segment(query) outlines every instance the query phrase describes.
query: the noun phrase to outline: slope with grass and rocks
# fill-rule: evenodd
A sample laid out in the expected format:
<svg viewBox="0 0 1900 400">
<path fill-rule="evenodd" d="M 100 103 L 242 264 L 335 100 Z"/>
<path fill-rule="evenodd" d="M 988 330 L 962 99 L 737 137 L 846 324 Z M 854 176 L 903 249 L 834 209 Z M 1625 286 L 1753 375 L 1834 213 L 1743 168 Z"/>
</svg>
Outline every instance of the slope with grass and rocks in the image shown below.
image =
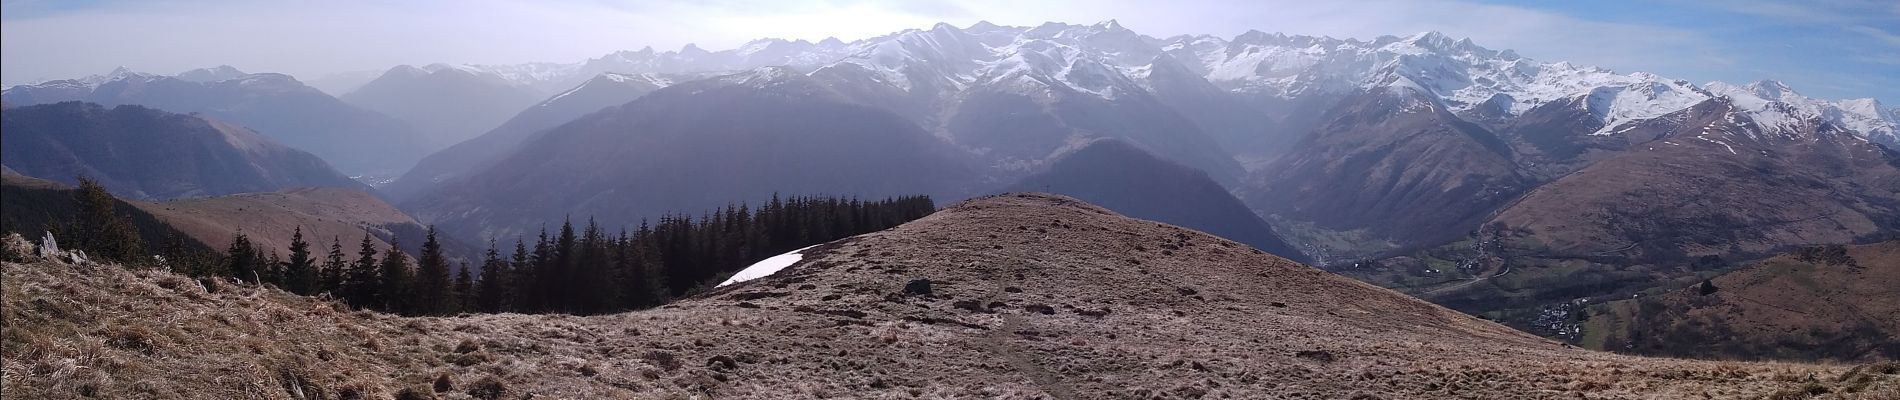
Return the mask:
<svg viewBox="0 0 1900 400">
<path fill-rule="evenodd" d="M 1582 345 L 1593 348 L 1653 355 L 1746 359 L 1817 359 L 1847 361 L 1900 360 L 1900 320 L 1893 317 L 1900 314 L 1900 278 L 1900 240 L 1860 246 L 1813 246 L 1761 261 L 1708 280 L 1659 295 L 1610 302 L 1590 308 L 1583 325 Z"/>
<path fill-rule="evenodd" d="M 806 250 L 802 260 L 773 275 L 714 290 L 658 309 L 595 317 L 504 315 L 410 318 L 343 310 L 334 303 L 220 281 L 196 281 L 164 273 L 44 262 L 5 263 L 4 395 L 8 398 L 80 397 L 317 398 L 666 398 L 975 397 L 998 398 L 1808 398 L 1873 399 L 1900 395 L 1900 367 L 1716 362 L 1631 357 L 1568 347 L 1376 287 L 1257 252 L 1238 243 L 1173 226 L 1128 218 L 1073 199 L 1052 195 L 1010 194 L 967 201 L 894 229 L 837 241 Z"/>
</svg>

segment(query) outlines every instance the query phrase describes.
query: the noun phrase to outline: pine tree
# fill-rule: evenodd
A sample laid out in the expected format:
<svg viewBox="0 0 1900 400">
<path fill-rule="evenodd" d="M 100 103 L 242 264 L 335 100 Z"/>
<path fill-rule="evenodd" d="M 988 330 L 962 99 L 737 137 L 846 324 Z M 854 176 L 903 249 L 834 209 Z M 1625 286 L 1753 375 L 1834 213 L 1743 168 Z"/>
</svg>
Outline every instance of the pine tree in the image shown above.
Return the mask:
<svg viewBox="0 0 1900 400">
<path fill-rule="evenodd" d="M 528 312 L 547 312 L 550 308 L 549 294 L 546 289 L 547 281 L 553 279 L 550 272 L 551 266 L 554 262 L 554 250 L 545 228 L 543 228 L 539 235 L 530 258 L 528 267 L 518 269 L 522 274 L 517 281 L 517 287 L 521 289 L 521 311 Z"/>
<path fill-rule="evenodd" d="M 79 177 L 79 189 L 74 193 L 79 213 L 73 241 L 75 248 L 86 250 L 92 257 L 132 265 L 143 265 L 148 263 L 144 250 L 144 241 L 130 219 L 117 211 L 117 200 L 100 183 L 85 177 Z"/>
<path fill-rule="evenodd" d="M 574 288 L 572 272 L 577 261 L 579 239 L 570 221 L 565 221 L 554 244 L 554 259 L 550 269 L 550 275 L 554 278 L 549 280 L 545 289 L 547 293 L 559 295 L 554 297 L 554 309 L 558 312 L 573 312 L 572 292 L 567 292 L 570 288 Z"/>
<path fill-rule="evenodd" d="M 379 252 L 372 237 L 366 233 L 359 247 L 358 258 L 352 265 L 341 286 L 348 303 L 357 308 L 371 308 L 381 304 L 381 298 L 379 294 L 381 283 L 380 265 L 376 257 Z"/>
<path fill-rule="evenodd" d="M 454 287 L 454 304 L 448 312 L 452 314 L 466 312 L 470 311 L 474 309 L 474 283 L 467 263 L 458 263 L 458 271 L 456 275 Z"/>
<path fill-rule="evenodd" d="M 532 266 L 530 256 L 522 239 L 518 236 L 510 264 L 500 282 L 502 299 L 501 306 L 504 311 L 526 311 L 522 297 L 528 290 L 525 286 L 529 280 Z"/>
<path fill-rule="evenodd" d="M 259 270 L 263 267 L 257 263 L 257 251 L 243 232 L 235 232 L 231 243 L 227 248 L 227 263 L 224 269 L 232 277 L 242 281 L 257 283 L 261 278 Z"/>
<path fill-rule="evenodd" d="M 286 264 L 280 256 L 277 251 L 273 249 L 268 258 L 259 260 L 258 264 L 263 266 L 261 279 L 263 283 L 268 283 L 280 286 L 283 286 L 285 282 L 285 270 Z"/>
<path fill-rule="evenodd" d="M 324 263 L 319 281 L 319 292 L 328 293 L 337 298 L 344 298 L 344 293 L 342 289 L 349 266 L 340 243 L 340 237 L 333 237 L 333 241 Z"/>
<path fill-rule="evenodd" d="M 413 288 L 414 300 L 414 313 L 421 315 L 440 315 L 448 313 L 453 301 L 452 284 L 448 263 L 442 252 L 435 229 L 432 225 L 428 230 L 426 238 L 422 247 Z"/>
<path fill-rule="evenodd" d="M 492 239 L 489 248 L 484 255 L 474 308 L 480 312 L 493 313 L 501 312 L 504 300 L 503 285 L 504 281 L 509 274 L 507 263 L 502 260 Z M 521 252 L 521 243 L 517 240 L 517 257 L 522 257 Z"/>
<path fill-rule="evenodd" d="M 293 293 L 304 295 L 313 295 L 319 290 L 319 284 L 317 267 L 309 249 L 309 244 L 304 240 L 300 225 L 294 231 L 290 246 L 290 256 L 285 265 L 284 287 Z"/>
<path fill-rule="evenodd" d="M 631 239 L 632 243 L 629 257 L 630 271 L 632 284 L 628 287 L 630 299 L 629 303 L 632 308 L 647 308 L 657 306 L 667 299 L 669 283 L 662 265 L 658 247 L 655 242 L 655 234 L 647 222 L 643 221 Z"/>
<path fill-rule="evenodd" d="M 376 292 L 381 302 L 380 306 L 381 310 L 409 315 L 417 314 L 412 304 L 412 273 L 408 264 L 408 256 L 401 251 L 399 241 L 392 238 L 392 243 L 384 253 L 383 259 L 379 269 L 380 283 Z"/>
<path fill-rule="evenodd" d="M 189 275 L 195 275 L 199 273 L 191 262 L 196 260 L 187 260 L 189 256 L 184 243 L 177 231 L 167 229 L 159 247 L 159 254 L 164 261 L 164 267 L 175 273 Z"/>
</svg>

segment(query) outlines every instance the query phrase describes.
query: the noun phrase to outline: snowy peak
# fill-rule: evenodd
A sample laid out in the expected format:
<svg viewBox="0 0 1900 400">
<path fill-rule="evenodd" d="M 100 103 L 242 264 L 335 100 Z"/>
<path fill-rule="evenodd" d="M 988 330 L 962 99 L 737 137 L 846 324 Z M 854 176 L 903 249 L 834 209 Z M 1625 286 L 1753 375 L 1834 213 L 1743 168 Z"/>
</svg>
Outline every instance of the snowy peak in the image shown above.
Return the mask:
<svg viewBox="0 0 1900 400">
<path fill-rule="evenodd" d="M 755 87 L 764 87 L 775 86 L 790 81 L 795 80 L 803 75 L 787 67 L 762 67 L 746 71 L 719 77 L 720 81 L 727 83 Z"/>
<path fill-rule="evenodd" d="M 1900 131 L 1900 118 L 1881 110 L 1881 104 L 1873 99 L 1854 99 L 1835 102 L 1804 96 L 1778 81 L 1766 80 L 1741 86 L 1720 82 L 1712 82 L 1704 86 L 1710 94 L 1726 98 L 1769 132 L 1784 134 L 1802 132 L 1805 127 L 1818 123 L 1825 123 L 1857 133 L 1860 137 L 1891 146 L 1900 146 L 1900 138 L 1896 138 L 1896 131 Z"/>
<path fill-rule="evenodd" d="M 601 74 L 590 80 L 590 83 L 595 82 L 631 83 L 652 85 L 658 87 L 670 86 L 674 83 L 672 80 L 655 74 L 646 73 L 638 74 L 626 74 L 607 72 Z"/>
<path fill-rule="evenodd" d="M 247 74 L 229 65 L 221 65 L 215 67 L 195 69 L 178 73 L 175 77 L 182 80 L 194 82 L 214 82 L 240 78 Z"/>
<path fill-rule="evenodd" d="M 1784 83 L 1774 80 L 1765 79 L 1748 84 L 1744 89 L 1760 98 L 1774 100 L 1798 98 L 1802 97 L 1791 88 Z"/>
</svg>

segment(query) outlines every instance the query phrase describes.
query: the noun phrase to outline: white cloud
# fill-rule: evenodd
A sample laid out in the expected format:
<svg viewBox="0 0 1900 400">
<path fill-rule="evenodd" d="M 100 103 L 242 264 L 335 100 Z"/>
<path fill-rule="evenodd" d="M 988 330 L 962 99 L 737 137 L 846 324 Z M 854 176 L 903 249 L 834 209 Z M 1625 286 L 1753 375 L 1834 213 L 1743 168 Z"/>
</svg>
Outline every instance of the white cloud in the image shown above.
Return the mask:
<svg viewBox="0 0 1900 400">
<path fill-rule="evenodd" d="M 1849 31 L 1865 35 L 1876 40 L 1895 46 L 1900 47 L 1900 34 L 1891 33 L 1881 29 L 1870 26 L 1862 25 L 1852 25 L 1843 28 Z"/>
</svg>

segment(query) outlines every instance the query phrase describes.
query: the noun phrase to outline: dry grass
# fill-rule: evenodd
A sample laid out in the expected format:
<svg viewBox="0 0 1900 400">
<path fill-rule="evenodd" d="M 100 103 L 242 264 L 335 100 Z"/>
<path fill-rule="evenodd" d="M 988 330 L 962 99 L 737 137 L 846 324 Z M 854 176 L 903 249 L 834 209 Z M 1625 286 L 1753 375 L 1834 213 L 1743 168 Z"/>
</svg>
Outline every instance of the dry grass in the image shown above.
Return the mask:
<svg viewBox="0 0 1900 400">
<path fill-rule="evenodd" d="M 1890 365 L 1849 366 L 1713 362 L 1621 356 L 1562 346 L 1381 289 L 1281 260 L 1214 237 L 1146 221 L 1129 220 L 1061 197 L 1001 197 L 970 202 L 899 228 L 818 247 L 803 262 L 775 275 L 654 310 L 596 317 L 500 315 L 416 319 L 345 310 L 329 302 L 226 282 L 207 286 L 169 273 L 41 263 L 5 264 L 2 393 L 8 399 L 67 398 L 508 398 L 1092 398 L 1399 399 L 1484 398 L 1537 399 L 1762 398 L 1820 393 L 1818 398 L 1900 398 L 1900 371 Z M 932 296 L 902 296 L 902 286 L 916 277 L 933 280 Z M 979 300 L 983 307 L 956 307 L 963 300 Z"/>
<path fill-rule="evenodd" d="M 381 238 L 389 233 L 382 226 L 395 225 L 422 225 L 375 196 L 359 190 L 344 188 L 301 188 L 275 192 L 251 193 L 153 203 L 137 202 L 132 203 L 165 221 L 194 239 L 219 249 L 231 241 L 231 232 L 244 232 L 259 248 L 287 253 L 293 230 L 298 227 L 320 255 L 333 238 L 341 239 L 346 249 L 354 249 L 365 233 L 373 231 L 379 238 L 375 240 L 378 246 L 388 246 Z M 417 243 L 423 238 L 402 238 Z"/>
</svg>

